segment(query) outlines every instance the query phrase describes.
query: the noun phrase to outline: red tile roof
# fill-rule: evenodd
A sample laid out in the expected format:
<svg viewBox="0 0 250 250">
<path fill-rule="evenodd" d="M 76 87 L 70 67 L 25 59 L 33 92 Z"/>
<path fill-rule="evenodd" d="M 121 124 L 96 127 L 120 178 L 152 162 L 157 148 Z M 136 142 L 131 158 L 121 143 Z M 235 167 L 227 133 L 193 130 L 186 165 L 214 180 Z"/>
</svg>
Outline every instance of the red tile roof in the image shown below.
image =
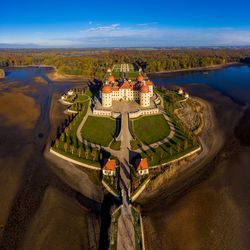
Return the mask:
<svg viewBox="0 0 250 250">
<path fill-rule="evenodd" d="M 115 79 L 114 76 L 110 75 L 109 77 L 108 75 L 108 82 L 112 82 L 116 80 Z"/>
<path fill-rule="evenodd" d="M 142 159 L 136 159 L 136 165 L 137 171 L 141 170 L 145 170 L 149 168 L 148 167 L 147 158 L 142 158 L 144 159 L 140 158 Z"/>
<path fill-rule="evenodd" d="M 103 170 L 106 170 L 115 171 L 116 161 L 113 159 L 104 159 L 103 166 Z"/>
<path fill-rule="evenodd" d="M 143 76 L 139 75 L 137 78 L 137 81 L 140 81 L 138 82 L 143 81 Z"/>
</svg>

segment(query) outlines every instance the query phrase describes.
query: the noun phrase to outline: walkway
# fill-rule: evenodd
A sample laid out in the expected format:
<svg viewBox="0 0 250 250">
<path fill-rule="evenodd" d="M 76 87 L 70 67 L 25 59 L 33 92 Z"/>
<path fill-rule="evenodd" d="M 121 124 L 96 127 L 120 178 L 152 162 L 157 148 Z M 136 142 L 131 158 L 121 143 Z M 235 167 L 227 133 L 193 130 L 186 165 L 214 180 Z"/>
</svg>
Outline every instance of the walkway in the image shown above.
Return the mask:
<svg viewBox="0 0 250 250">
<path fill-rule="evenodd" d="M 121 163 L 120 175 L 121 179 L 120 185 L 122 192 L 123 203 L 123 207 L 118 222 L 118 238 L 117 249 L 120 250 L 135 249 L 135 242 L 134 227 L 133 218 L 131 213 L 131 209 L 129 205 L 129 194 L 131 186 L 130 167 L 129 162 L 129 158 L 130 140 L 132 139 L 130 134 L 129 127 L 128 112 L 122 113 L 121 140 L 121 149 L 119 152 L 119 159 Z"/>
</svg>

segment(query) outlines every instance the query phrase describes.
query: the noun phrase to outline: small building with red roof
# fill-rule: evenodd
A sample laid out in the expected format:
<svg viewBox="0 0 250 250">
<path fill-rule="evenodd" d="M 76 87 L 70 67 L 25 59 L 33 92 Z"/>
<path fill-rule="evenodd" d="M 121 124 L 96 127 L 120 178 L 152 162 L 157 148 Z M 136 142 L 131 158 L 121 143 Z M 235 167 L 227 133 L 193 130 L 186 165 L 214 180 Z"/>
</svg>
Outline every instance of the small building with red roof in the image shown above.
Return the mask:
<svg viewBox="0 0 250 250">
<path fill-rule="evenodd" d="M 68 97 L 64 94 L 62 95 L 61 96 L 62 101 L 63 100 L 67 98 Z"/>
<path fill-rule="evenodd" d="M 140 159 L 136 159 L 136 169 L 140 176 L 141 175 L 148 174 L 149 172 L 148 164 L 147 162 L 147 158 L 138 158 Z"/>
<path fill-rule="evenodd" d="M 73 90 L 69 89 L 71 90 L 68 90 L 67 94 L 71 96 L 72 94 L 73 96 Z"/>
<path fill-rule="evenodd" d="M 180 88 L 178 89 L 177 90 L 178 94 L 181 95 L 183 94 L 183 90 L 184 89 Z"/>
<path fill-rule="evenodd" d="M 189 94 L 186 92 L 185 91 L 184 96 L 185 98 L 189 98 Z"/>
<path fill-rule="evenodd" d="M 115 176 L 116 168 L 116 161 L 113 159 L 104 159 L 103 163 L 103 167 L 102 171 L 104 175 L 111 176 Z"/>
</svg>

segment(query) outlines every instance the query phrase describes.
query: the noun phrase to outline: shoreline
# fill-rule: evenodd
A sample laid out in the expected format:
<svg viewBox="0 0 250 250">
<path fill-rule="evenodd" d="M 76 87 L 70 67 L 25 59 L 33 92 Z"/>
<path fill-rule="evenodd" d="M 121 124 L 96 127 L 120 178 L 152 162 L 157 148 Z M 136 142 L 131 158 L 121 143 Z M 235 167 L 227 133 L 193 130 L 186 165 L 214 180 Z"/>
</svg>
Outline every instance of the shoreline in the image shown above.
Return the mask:
<svg viewBox="0 0 250 250">
<path fill-rule="evenodd" d="M 229 63 L 216 65 L 201 67 L 192 68 L 188 69 L 173 70 L 163 71 L 157 72 L 147 73 L 147 75 L 162 74 L 172 74 L 186 72 L 190 72 L 195 71 L 193 72 L 206 71 L 210 71 L 217 70 L 232 66 L 236 66 L 245 65 L 245 63 L 237 62 L 231 62 L 233 63 Z"/>
<path fill-rule="evenodd" d="M 169 205 L 177 198 L 181 196 L 183 186 L 178 184 L 188 182 L 191 177 L 200 173 L 208 171 L 204 166 L 207 166 L 216 156 L 223 147 L 226 139 L 224 137 L 220 132 L 218 122 L 216 118 L 214 109 L 213 105 L 209 102 L 199 97 L 194 97 L 194 99 L 200 103 L 204 107 L 206 107 L 206 111 L 204 113 L 205 121 L 205 125 L 199 136 L 200 145 L 202 149 L 201 153 L 197 157 L 191 161 L 183 165 L 177 170 L 176 174 L 171 177 L 167 179 L 163 172 L 154 179 L 149 183 L 146 189 L 137 200 L 138 203 L 143 206 L 149 200 L 158 195 L 162 190 L 166 190 L 170 191 L 169 196 Z M 168 183 L 167 187 L 163 183 L 167 181 Z M 189 190 L 191 188 L 186 186 L 185 190 Z M 211 133 L 214 136 L 211 139 Z M 177 197 L 174 196 L 177 195 Z"/>
<path fill-rule="evenodd" d="M 95 79 L 89 76 L 77 75 L 61 74 L 57 72 L 56 66 L 52 65 L 47 65 L 41 64 L 43 65 L 29 65 L 9 66 L 5 68 L 23 68 L 27 67 L 46 68 L 53 68 L 55 72 L 47 73 L 46 76 L 49 77 L 51 81 L 63 80 L 88 80 L 92 81 Z M 195 72 L 210 71 L 217 70 L 232 66 L 236 66 L 245 65 L 245 63 L 239 62 L 230 62 L 232 63 L 228 63 L 216 65 L 201 67 L 192 68 L 186 69 L 175 70 L 171 70 L 156 72 L 146 73 L 147 76 L 154 75 L 158 75 L 162 74 L 173 75 L 178 74 L 184 72 Z M 96 79 L 99 80 L 101 79 Z"/>
</svg>

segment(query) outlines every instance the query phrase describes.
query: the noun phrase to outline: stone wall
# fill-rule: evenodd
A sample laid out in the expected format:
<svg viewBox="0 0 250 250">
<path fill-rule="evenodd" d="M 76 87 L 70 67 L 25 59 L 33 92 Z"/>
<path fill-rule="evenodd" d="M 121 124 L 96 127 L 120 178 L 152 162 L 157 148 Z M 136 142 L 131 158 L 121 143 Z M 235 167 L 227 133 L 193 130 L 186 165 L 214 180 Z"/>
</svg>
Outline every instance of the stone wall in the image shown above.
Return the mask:
<svg viewBox="0 0 250 250">
<path fill-rule="evenodd" d="M 96 109 L 94 107 L 93 111 L 93 115 L 98 116 L 107 116 L 115 118 L 117 118 L 122 114 L 119 112 L 115 112 L 108 110 L 106 110 Z"/>
<path fill-rule="evenodd" d="M 129 114 L 129 118 L 136 118 L 142 115 L 150 115 L 157 114 L 159 113 L 159 109 L 157 108 L 153 108 L 151 109 L 142 109 L 135 112 L 130 112 Z"/>
</svg>

